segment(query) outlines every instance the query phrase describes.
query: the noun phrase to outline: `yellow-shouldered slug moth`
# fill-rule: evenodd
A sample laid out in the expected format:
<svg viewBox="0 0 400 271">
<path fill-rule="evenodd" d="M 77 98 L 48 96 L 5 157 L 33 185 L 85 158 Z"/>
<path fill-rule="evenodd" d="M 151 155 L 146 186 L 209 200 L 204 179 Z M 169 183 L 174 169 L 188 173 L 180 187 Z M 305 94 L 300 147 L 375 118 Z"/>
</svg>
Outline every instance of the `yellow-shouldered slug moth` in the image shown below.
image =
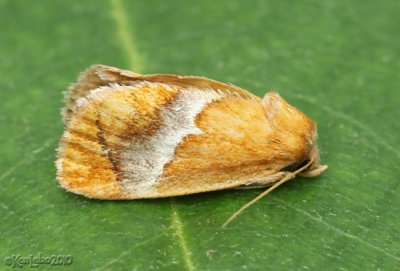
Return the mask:
<svg viewBox="0 0 400 271">
<path fill-rule="evenodd" d="M 113 200 L 170 197 L 233 188 L 256 188 L 272 186 L 259 197 L 298 175 L 310 177 L 320 175 L 328 166 L 321 164 L 316 142 L 317 138 L 316 124 L 304 114 L 286 102 L 275 92 L 269 92 L 262 98 L 238 87 L 201 77 L 166 74 L 144 75 L 106 65 L 93 65 L 81 74 L 77 83 L 71 86 L 66 94 L 66 107 L 63 112 L 66 127 L 57 151 L 57 178 L 62 187 L 72 192 L 92 198 Z"/>
</svg>

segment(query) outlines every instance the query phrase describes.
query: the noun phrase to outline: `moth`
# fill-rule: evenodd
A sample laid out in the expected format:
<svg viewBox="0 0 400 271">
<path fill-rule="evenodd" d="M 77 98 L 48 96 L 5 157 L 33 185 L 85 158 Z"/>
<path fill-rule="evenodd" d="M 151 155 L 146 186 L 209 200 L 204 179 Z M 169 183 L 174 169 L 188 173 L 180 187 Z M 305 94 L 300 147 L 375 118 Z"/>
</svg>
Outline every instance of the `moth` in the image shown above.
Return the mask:
<svg viewBox="0 0 400 271">
<path fill-rule="evenodd" d="M 275 92 L 269 92 L 262 98 L 236 86 L 201 77 L 166 74 L 144 75 L 106 65 L 93 65 L 81 74 L 77 83 L 70 86 L 66 96 L 66 106 L 62 112 L 66 127 L 57 150 L 57 181 L 67 190 L 90 198 L 114 200 L 171 197 L 225 189 L 275 187 L 298 175 L 312 177 L 321 174 L 328 166 L 321 165 L 317 142 L 317 125 L 307 116 L 286 102 Z"/>
</svg>

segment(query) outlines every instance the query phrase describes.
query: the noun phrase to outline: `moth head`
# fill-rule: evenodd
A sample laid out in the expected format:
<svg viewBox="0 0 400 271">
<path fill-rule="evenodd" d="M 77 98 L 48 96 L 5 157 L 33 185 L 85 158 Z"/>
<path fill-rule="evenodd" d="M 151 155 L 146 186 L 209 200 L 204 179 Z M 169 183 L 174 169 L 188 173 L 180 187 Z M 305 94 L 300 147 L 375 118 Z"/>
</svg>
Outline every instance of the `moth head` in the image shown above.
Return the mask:
<svg viewBox="0 0 400 271">
<path fill-rule="evenodd" d="M 310 177 L 320 175 L 328 166 L 320 164 L 320 156 L 317 145 L 317 126 L 312 120 L 299 110 L 289 104 L 275 92 L 268 92 L 263 98 L 261 103 L 271 129 L 271 135 L 274 140 L 282 158 L 287 159 L 287 167 L 292 170 L 296 170 L 312 160 L 312 162 L 300 175 Z"/>
</svg>

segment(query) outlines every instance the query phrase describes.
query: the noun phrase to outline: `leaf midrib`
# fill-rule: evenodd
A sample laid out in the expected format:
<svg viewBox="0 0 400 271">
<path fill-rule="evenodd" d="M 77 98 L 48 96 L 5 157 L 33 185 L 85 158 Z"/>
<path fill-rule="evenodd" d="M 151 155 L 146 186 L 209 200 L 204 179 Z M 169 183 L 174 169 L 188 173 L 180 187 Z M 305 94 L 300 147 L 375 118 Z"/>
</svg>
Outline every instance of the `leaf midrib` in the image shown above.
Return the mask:
<svg viewBox="0 0 400 271">
<path fill-rule="evenodd" d="M 121 48 L 127 57 L 128 67 L 136 72 L 142 72 L 144 69 L 143 61 L 136 44 L 133 30 L 128 22 L 128 17 L 125 12 L 125 9 L 121 0 L 109 0 L 117 32 L 116 33 L 121 44 Z M 169 228 L 174 232 L 173 236 L 177 236 L 177 241 L 181 249 L 182 257 L 184 261 L 186 269 L 189 271 L 195 271 L 196 269 L 191 257 L 192 253 L 187 244 L 184 233 L 184 226 L 180 218 L 178 210 L 173 200 L 170 201 L 171 209 L 171 224 Z"/>
</svg>

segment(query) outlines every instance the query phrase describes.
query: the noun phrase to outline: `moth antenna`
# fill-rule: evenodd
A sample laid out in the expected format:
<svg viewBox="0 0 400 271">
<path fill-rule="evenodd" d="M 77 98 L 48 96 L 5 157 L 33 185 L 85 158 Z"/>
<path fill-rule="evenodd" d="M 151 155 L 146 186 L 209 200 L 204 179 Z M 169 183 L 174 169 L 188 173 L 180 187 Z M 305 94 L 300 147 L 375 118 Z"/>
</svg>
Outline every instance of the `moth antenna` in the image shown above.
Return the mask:
<svg viewBox="0 0 400 271">
<path fill-rule="evenodd" d="M 244 205 L 227 219 L 225 223 L 221 227 L 224 228 L 232 221 L 238 216 L 246 209 L 248 208 L 259 200 L 261 199 L 274 190 L 284 183 L 290 180 L 295 177 L 298 173 L 303 171 L 304 170 L 309 166 L 312 164 L 313 160 L 310 160 L 308 163 L 299 169 L 293 172 L 289 173 L 283 178 L 265 191 Z"/>
</svg>

